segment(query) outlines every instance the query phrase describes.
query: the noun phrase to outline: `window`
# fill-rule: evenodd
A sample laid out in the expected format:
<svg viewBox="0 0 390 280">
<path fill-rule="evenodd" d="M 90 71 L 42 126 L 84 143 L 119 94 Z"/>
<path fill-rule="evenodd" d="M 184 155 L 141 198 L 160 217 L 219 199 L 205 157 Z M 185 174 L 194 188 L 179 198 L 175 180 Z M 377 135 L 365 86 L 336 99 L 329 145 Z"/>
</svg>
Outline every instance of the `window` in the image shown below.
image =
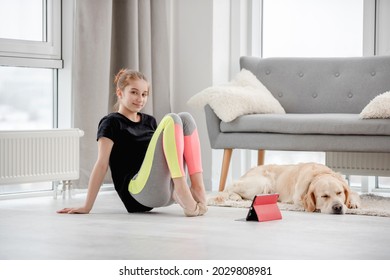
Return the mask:
<svg viewBox="0 0 390 280">
<path fill-rule="evenodd" d="M 0 5 L 2 8 L 0 11 L 0 38 L 2 38 L 35 41 L 44 41 L 43 25 L 44 19 L 43 13 L 44 11 L 44 4 L 42 0 L 20 0 L 16 1 L 0 0 Z"/>
<path fill-rule="evenodd" d="M 0 66 L 0 130 L 15 130 L 38 129 L 44 129 L 53 128 L 55 120 L 54 117 L 54 69 L 35 68 Z"/>
<path fill-rule="evenodd" d="M 57 126 L 57 72 L 63 65 L 61 57 L 61 0 L 0 0 L 0 130 L 49 129 Z M 29 184 L 6 186 L 0 186 L 0 194 L 53 189 L 51 183 L 39 183 L 37 184 Z"/>
<path fill-rule="evenodd" d="M 61 0 L 0 0 L 0 65 L 53 68 L 62 68 L 61 51 Z"/>
<path fill-rule="evenodd" d="M 323 57 L 348 56 L 362 56 L 363 52 L 363 0 L 263 0 L 263 57 L 288 56 L 302 57 L 319 56 Z"/>
</svg>

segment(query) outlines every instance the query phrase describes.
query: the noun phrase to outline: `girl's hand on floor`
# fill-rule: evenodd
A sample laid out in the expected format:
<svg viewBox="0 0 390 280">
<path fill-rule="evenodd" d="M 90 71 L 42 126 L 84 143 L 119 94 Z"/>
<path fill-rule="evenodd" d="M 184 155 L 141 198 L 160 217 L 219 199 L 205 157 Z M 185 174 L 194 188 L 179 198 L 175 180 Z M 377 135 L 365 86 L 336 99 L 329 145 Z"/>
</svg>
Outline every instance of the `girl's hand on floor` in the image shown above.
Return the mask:
<svg viewBox="0 0 390 280">
<path fill-rule="evenodd" d="M 65 208 L 57 211 L 57 213 L 62 214 L 87 214 L 91 211 L 89 210 L 84 207 L 79 207 L 81 208 Z"/>
</svg>

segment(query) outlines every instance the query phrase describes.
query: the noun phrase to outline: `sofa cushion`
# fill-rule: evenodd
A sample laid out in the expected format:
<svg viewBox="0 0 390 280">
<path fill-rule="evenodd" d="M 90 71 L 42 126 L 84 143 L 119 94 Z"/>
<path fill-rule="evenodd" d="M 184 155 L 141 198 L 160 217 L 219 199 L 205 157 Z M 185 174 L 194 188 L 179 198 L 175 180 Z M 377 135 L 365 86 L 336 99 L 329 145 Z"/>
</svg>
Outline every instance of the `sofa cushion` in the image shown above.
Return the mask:
<svg viewBox="0 0 390 280">
<path fill-rule="evenodd" d="M 390 135 L 390 119 L 361 119 L 359 114 L 255 114 L 253 115 L 247 115 L 239 117 L 231 122 L 221 122 L 220 127 L 221 131 L 225 133 L 240 132 L 282 133 L 293 134 L 321 134 L 344 135 Z"/>
<path fill-rule="evenodd" d="M 388 91 L 384 93 L 377 96 L 372 100 L 370 102 L 362 111 L 359 116 L 364 119 L 377 118 L 390 118 L 390 91 Z"/>
<path fill-rule="evenodd" d="M 285 111 L 280 104 L 262 83 L 249 71 L 243 68 L 228 84 L 224 85 L 208 87 L 190 98 L 187 103 L 190 106 L 201 109 L 208 104 L 214 111 L 217 116 L 222 120 L 226 122 L 230 122 L 240 116 L 248 114 L 267 113 L 276 113 L 280 114 L 285 113 Z"/>
</svg>

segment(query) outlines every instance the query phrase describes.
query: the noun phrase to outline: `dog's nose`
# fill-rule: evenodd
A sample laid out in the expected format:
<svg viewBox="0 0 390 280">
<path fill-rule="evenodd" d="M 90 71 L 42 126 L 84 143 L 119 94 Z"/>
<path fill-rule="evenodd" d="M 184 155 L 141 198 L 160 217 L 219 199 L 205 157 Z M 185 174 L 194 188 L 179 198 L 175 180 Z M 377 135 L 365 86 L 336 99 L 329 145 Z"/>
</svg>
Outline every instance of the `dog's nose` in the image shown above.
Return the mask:
<svg viewBox="0 0 390 280">
<path fill-rule="evenodd" d="M 333 205 L 332 208 L 334 214 L 341 214 L 343 209 L 343 208 L 342 204 L 338 203 L 337 203 Z"/>
</svg>

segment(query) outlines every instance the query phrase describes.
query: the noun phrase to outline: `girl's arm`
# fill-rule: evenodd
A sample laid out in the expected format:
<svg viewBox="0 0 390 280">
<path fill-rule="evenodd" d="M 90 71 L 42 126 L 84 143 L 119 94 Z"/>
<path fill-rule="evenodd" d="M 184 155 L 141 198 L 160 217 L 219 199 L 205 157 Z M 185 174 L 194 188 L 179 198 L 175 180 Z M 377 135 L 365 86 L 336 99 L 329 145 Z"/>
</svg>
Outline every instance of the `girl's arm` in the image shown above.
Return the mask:
<svg viewBox="0 0 390 280">
<path fill-rule="evenodd" d="M 65 208 L 61 210 L 57 211 L 57 213 L 61 213 L 76 214 L 74 213 L 83 214 L 88 214 L 91 210 L 95 201 L 108 169 L 109 164 L 109 160 L 110 154 L 113 146 L 113 142 L 110 138 L 102 137 L 98 141 L 98 157 L 96 162 L 94 166 L 89 180 L 88 189 L 86 200 L 84 206 L 76 208 Z"/>
</svg>

